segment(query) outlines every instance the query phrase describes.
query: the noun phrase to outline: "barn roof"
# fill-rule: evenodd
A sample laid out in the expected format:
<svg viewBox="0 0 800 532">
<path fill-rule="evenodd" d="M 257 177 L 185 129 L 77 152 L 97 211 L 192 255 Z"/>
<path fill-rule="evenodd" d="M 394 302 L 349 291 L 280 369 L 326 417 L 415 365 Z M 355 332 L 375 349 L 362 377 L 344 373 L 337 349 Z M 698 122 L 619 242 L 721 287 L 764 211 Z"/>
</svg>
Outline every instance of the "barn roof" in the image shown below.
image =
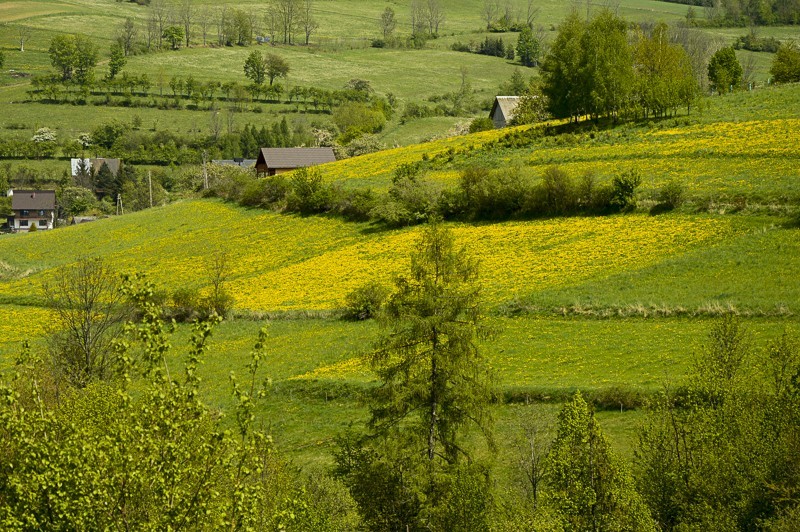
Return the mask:
<svg viewBox="0 0 800 532">
<path fill-rule="evenodd" d="M 490 116 L 494 116 L 497 108 L 499 107 L 506 121 L 509 121 L 513 118 L 515 110 L 519 103 L 520 97 L 518 96 L 496 96 L 490 115 Z"/>
<path fill-rule="evenodd" d="M 54 210 L 56 197 L 54 190 L 12 190 L 12 210 Z"/>
<path fill-rule="evenodd" d="M 332 148 L 328 147 L 323 147 L 319 148 L 261 148 L 256 165 L 259 166 L 265 165 L 270 169 L 289 169 L 305 167 L 336 161 L 335 155 Z"/>
</svg>

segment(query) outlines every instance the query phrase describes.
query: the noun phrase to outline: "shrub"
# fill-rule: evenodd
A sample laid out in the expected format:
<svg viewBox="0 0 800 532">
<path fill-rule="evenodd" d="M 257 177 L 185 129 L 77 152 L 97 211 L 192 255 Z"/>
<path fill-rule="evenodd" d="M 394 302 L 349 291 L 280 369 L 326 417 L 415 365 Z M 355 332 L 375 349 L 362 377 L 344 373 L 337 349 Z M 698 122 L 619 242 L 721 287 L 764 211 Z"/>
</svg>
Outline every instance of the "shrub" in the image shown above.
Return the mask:
<svg viewBox="0 0 800 532">
<path fill-rule="evenodd" d="M 800 82 L 800 49 L 795 43 L 788 43 L 780 46 L 773 60 L 770 70 L 774 82 L 781 83 Z"/>
<path fill-rule="evenodd" d="M 544 206 L 548 214 L 562 215 L 570 213 L 576 209 L 577 203 L 577 192 L 576 187 L 571 177 L 563 170 L 558 167 L 553 166 L 546 169 L 543 175 L 541 187 L 543 191 Z"/>
<path fill-rule="evenodd" d="M 459 185 L 463 198 L 464 211 L 469 217 L 483 219 L 497 219 L 511 217 L 521 211 L 525 200 L 530 195 L 530 188 L 516 169 L 510 169 L 491 172 L 487 169 L 482 167 L 474 167 L 466 169 L 462 174 Z"/>
<path fill-rule="evenodd" d="M 670 180 L 659 190 L 658 200 L 661 207 L 667 210 L 672 210 L 679 207 L 683 204 L 685 197 L 685 187 L 679 182 L 674 180 Z"/>
<path fill-rule="evenodd" d="M 470 124 L 469 129 L 469 133 L 473 133 L 492 130 L 494 129 L 494 123 L 491 118 L 487 117 L 481 117 L 473 119 Z"/>
<path fill-rule="evenodd" d="M 323 183 L 322 174 L 316 169 L 301 168 L 293 173 L 290 183 L 291 190 L 287 197 L 287 210 L 304 214 L 322 213 L 328 210 L 331 198 L 331 189 Z"/>
<path fill-rule="evenodd" d="M 340 189 L 335 189 L 333 193 L 334 198 L 332 210 L 346 219 L 351 221 L 364 222 L 369 220 L 371 211 L 375 208 L 379 200 L 374 192 L 369 189 L 361 189 L 344 191 Z"/>
<path fill-rule="evenodd" d="M 641 184 L 641 176 L 633 170 L 631 170 L 614 177 L 612 181 L 612 188 L 610 202 L 610 207 L 617 211 L 628 211 L 636 208 L 635 192 L 636 188 Z"/>
<path fill-rule="evenodd" d="M 28 232 L 34 232 L 38 231 L 38 227 L 36 223 L 37 222 L 32 222 L 28 230 Z"/>
<path fill-rule="evenodd" d="M 172 304 L 168 312 L 169 317 L 179 322 L 190 322 L 197 318 L 200 314 L 199 310 L 201 305 L 200 297 L 196 289 L 187 287 L 182 287 L 175 290 L 171 297 Z"/>
<path fill-rule="evenodd" d="M 432 215 L 437 213 L 439 199 L 441 195 L 441 187 L 423 179 L 419 174 L 420 170 L 418 166 L 405 164 L 397 169 L 393 178 L 393 183 L 389 190 L 386 200 L 378 203 L 375 209 L 370 213 L 372 218 L 394 227 L 411 225 L 425 222 Z"/>
<path fill-rule="evenodd" d="M 345 302 L 345 311 L 344 315 L 345 319 L 360 321 L 376 317 L 390 293 L 389 289 L 375 281 L 371 281 L 347 294 Z"/>
</svg>

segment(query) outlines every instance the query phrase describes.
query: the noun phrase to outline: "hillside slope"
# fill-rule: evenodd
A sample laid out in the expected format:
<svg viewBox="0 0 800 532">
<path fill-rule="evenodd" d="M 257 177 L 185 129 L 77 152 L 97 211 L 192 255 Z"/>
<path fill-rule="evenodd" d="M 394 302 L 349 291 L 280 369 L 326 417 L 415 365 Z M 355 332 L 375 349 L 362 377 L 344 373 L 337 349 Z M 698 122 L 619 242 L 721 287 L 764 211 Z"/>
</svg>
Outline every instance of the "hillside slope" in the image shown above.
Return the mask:
<svg viewBox="0 0 800 532">
<path fill-rule="evenodd" d="M 258 311 L 341 308 L 346 293 L 374 278 L 389 285 L 392 277 L 404 269 L 420 228 L 376 232 L 368 226 L 322 217 L 298 217 L 241 208 L 215 200 L 195 200 L 54 231 L 0 237 L 0 254 L 16 274 L 8 274 L 0 284 L 0 302 L 40 305 L 39 285 L 53 274 L 57 267 L 84 258 L 101 257 L 121 271 L 146 273 L 160 287 L 170 290 L 185 286 L 202 289 L 209 283 L 204 273 L 205 260 L 213 251 L 227 252 L 231 262 L 228 286 L 236 300 L 236 308 Z M 798 270 L 785 247 L 798 248 L 791 229 L 775 229 L 762 233 L 771 223 L 763 219 L 681 215 L 661 216 L 629 215 L 597 218 L 567 218 L 487 224 L 454 224 L 455 235 L 482 261 L 482 285 L 493 308 L 514 299 L 534 300 L 539 292 L 569 289 L 576 292 L 590 283 L 594 287 L 590 295 L 603 301 L 605 279 L 639 273 L 645 277 L 621 303 L 638 304 L 698 305 L 717 294 L 728 293 L 727 301 L 744 307 L 769 308 L 770 299 L 790 302 L 796 289 L 787 280 Z M 682 271 L 696 273 L 700 265 L 713 259 L 714 252 L 758 244 L 765 253 L 765 241 L 774 241 L 775 250 L 768 257 L 774 272 L 787 282 L 766 293 L 743 290 L 752 279 L 774 277 L 763 270 L 761 261 L 748 262 L 743 254 L 734 278 L 728 279 L 709 272 L 685 301 L 676 300 L 665 290 L 650 292 L 651 287 L 675 284 Z M 677 273 L 665 265 L 679 264 Z M 570 299 L 560 298 L 563 305 L 574 303 Z"/>
</svg>

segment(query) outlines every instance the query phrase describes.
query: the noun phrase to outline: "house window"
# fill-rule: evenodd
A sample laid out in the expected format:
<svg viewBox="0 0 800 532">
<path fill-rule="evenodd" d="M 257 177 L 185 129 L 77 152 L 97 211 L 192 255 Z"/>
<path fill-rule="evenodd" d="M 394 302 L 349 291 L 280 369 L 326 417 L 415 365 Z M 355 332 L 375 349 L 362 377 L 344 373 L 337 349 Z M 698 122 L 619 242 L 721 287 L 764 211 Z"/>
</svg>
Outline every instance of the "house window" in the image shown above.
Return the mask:
<svg viewBox="0 0 800 532">
<path fill-rule="evenodd" d="M 22 210 L 20 216 L 26 217 L 29 216 L 29 210 Z"/>
<path fill-rule="evenodd" d="M 20 227 L 27 227 L 29 222 L 27 221 L 29 220 L 20 220 L 19 223 Z"/>
<path fill-rule="evenodd" d="M 43 210 L 39 210 L 38 213 L 39 216 L 45 216 L 45 211 Z"/>
<path fill-rule="evenodd" d="M 45 228 L 49 225 L 48 224 L 47 220 L 41 219 L 43 220 L 39 220 L 39 225 L 38 223 L 39 228 Z"/>
</svg>

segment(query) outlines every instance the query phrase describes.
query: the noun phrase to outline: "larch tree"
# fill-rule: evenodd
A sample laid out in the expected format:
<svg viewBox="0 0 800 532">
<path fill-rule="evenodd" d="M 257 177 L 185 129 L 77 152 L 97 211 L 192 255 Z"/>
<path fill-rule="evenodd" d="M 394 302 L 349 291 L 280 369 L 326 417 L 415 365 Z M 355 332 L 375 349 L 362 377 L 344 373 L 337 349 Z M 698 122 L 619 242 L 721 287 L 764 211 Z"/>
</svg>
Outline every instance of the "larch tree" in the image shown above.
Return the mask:
<svg viewBox="0 0 800 532">
<path fill-rule="evenodd" d="M 477 283 L 477 264 L 463 247 L 456 246 L 453 234 L 438 222 L 433 222 L 425 230 L 412 255 L 409 273 L 396 278 L 395 293 L 391 296 L 380 319 L 384 332 L 368 359 L 381 384 L 372 392 L 368 433 L 359 440 L 342 440 L 337 458 L 338 470 L 370 522 L 378 528 L 450 530 L 455 529 L 483 529 L 489 503 L 488 472 L 476 462 L 470 434 L 479 433 L 492 445 L 489 405 L 492 397 L 490 372 L 485 354 L 477 346 L 490 332 L 481 321 L 480 287 Z M 457 503 L 454 498 L 458 494 L 470 493 Z"/>
</svg>

